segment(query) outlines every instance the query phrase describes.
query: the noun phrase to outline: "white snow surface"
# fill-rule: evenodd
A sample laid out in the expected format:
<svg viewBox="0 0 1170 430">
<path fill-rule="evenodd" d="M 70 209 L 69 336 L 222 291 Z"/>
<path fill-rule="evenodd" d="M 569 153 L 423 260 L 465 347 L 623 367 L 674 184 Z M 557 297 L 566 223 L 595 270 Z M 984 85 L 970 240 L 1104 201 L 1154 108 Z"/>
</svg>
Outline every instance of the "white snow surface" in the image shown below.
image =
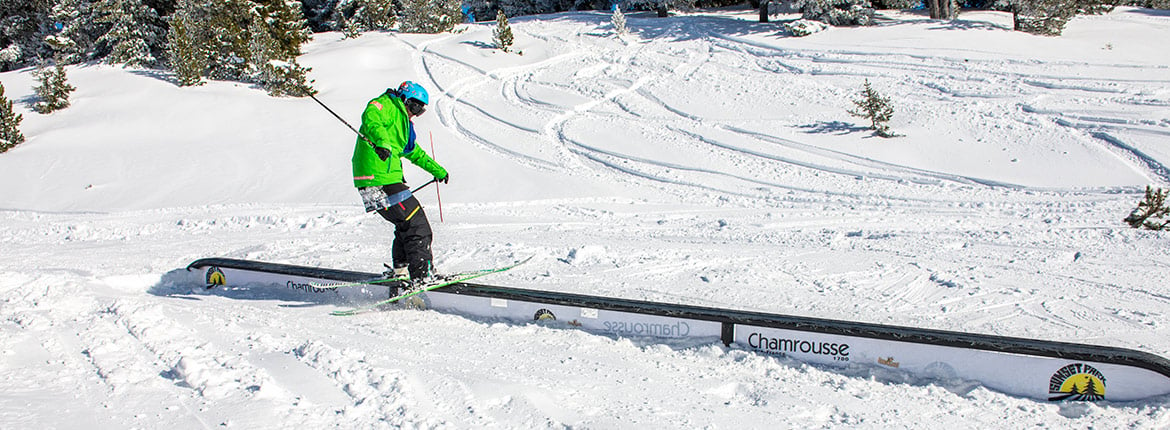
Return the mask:
<svg viewBox="0 0 1170 430">
<path fill-rule="evenodd" d="M 492 22 L 459 26 L 459 32 L 436 35 L 370 33 L 354 39 L 318 33 L 301 58 L 324 102 L 356 126 L 365 102 L 405 79 L 422 83 L 431 93 L 430 111 L 417 121 L 421 145 L 451 172 L 450 184 L 419 191 L 435 231 L 436 265 L 442 272 L 476 269 L 535 255 L 531 263 L 483 282 L 513 287 L 1130 348 L 1170 358 L 1170 235 L 1130 228 L 1120 222 L 1141 199 L 1145 185 L 1170 185 L 1170 13 L 1132 8 L 1074 19 L 1060 38 L 1012 32 L 1010 14 L 970 11 L 951 23 L 885 10 L 877 27 L 831 29 L 803 38 L 787 37 L 779 23 L 756 23 L 755 11 L 741 8 L 661 17 L 628 14 L 629 36 L 615 37 L 607 14 L 586 12 L 512 18 L 516 54 L 491 47 Z M 205 289 L 181 269 L 197 258 L 218 256 L 375 272 L 389 259 L 392 227 L 378 216 L 364 213 L 349 177 L 354 134 L 310 99 L 276 99 L 249 85 L 222 81 L 180 89 L 166 73 L 101 65 L 68 66 L 73 106 L 49 115 L 34 114 L 31 69 L 0 74 L 29 140 L 0 158 L 0 428 L 1169 428 L 1170 398 L 1127 403 L 1050 403 L 1004 395 L 969 381 L 924 380 L 866 368 L 824 368 L 712 345 L 608 337 L 556 325 L 518 324 L 406 309 L 341 318 L 328 313 L 351 306 L 271 288 Z M 893 139 L 873 137 L 864 120 L 847 114 L 866 80 L 894 102 Z M 406 174 L 415 186 L 430 178 L 411 165 Z"/>
</svg>

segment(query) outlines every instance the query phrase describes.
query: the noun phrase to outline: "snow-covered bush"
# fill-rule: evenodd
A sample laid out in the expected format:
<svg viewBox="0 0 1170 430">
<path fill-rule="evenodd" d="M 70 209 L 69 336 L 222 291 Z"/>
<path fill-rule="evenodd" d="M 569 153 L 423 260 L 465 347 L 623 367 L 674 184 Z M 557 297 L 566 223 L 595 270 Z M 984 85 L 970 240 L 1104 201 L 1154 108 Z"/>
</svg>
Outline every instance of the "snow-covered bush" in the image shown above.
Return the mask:
<svg viewBox="0 0 1170 430">
<path fill-rule="evenodd" d="M 614 4 L 613 11 L 611 18 L 611 22 L 613 26 L 615 34 L 619 36 L 628 34 L 628 29 L 626 23 L 626 19 L 625 15 L 621 10 L 620 4 Z"/>
<path fill-rule="evenodd" d="M 1167 205 L 1167 195 L 1170 194 L 1170 190 L 1157 189 L 1147 186 L 1144 200 L 1138 203 L 1138 207 L 1123 221 L 1135 228 L 1144 228 L 1152 230 L 1165 230 L 1170 229 L 1170 205 Z"/>
<path fill-rule="evenodd" d="M 19 61 L 21 57 L 21 51 L 18 45 L 13 44 L 8 46 L 3 49 L 0 49 L 0 66 L 15 63 Z"/>
<path fill-rule="evenodd" d="M 19 125 L 23 118 L 22 115 L 16 114 L 13 110 L 13 104 L 4 94 L 4 88 L 2 83 L 0 83 L 0 154 L 23 142 L 25 138 L 19 129 Z"/>
<path fill-rule="evenodd" d="M 798 0 L 798 6 L 802 13 L 803 19 L 820 21 L 830 25 L 838 26 L 859 25 L 869 25 L 873 24 L 874 10 L 868 0 Z"/>
<path fill-rule="evenodd" d="M 804 19 L 800 19 L 792 22 L 785 23 L 784 26 L 787 31 L 794 36 L 798 37 L 802 37 L 826 30 L 829 26 L 823 22 Z"/>
</svg>

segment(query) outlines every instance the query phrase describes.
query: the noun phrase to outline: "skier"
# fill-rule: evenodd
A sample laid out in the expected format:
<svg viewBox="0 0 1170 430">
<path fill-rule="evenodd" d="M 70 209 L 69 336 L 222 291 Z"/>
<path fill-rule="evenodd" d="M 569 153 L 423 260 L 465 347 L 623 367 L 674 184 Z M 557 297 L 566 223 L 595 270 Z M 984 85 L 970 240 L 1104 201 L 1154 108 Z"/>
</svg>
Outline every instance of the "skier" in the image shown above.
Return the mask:
<svg viewBox="0 0 1170 430">
<path fill-rule="evenodd" d="M 432 231 L 424 211 L 405 183 L 401 159 L 405 158 L 432 175 L 437 182 L 448 183 L 449 177 L 447 171 L 416 144 L 416 135 L 412 120 L 425 112 L 429 99 L 424 87 L 407 80 L 396 89 L 389 89 L 368 103 L 362 115 L 361 134 L 357 140 L 352 158 L 353 178 L 367 212 L 376 212 L 395 226 L 392 256 L 394 276 L 408 276 L 415 285 L 432 274 Z"/>
</svg>

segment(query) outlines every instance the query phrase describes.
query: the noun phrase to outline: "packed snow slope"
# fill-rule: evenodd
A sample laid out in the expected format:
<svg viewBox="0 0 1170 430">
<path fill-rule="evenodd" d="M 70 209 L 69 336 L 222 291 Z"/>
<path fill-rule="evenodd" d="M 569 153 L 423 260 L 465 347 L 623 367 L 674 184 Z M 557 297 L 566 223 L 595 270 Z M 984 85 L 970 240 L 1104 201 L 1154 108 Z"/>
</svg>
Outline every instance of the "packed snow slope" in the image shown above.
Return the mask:
<svg viewBox="0 0 1170 430">
<path fill-rule="evenodd" d="M 614 35 L 607 14 L 586 12 L 514 18 L 515 54 L 491 48 L 492 22 L 461 26 L 459 32 L 436 35 L 372 33 L 353 39 L 318 33 L 302 57 L 323 101 L 354 125 L 366 101 L 405 79 L 431 90 L 431 110 L 417 122 L 421 144 L 451 171 L 451 184 L 419 192 L 435 230 L 436 265 L 446 272 L 484 267 L 532 255 L 532 263 L 484 282 L 515 287 L 1132 348 L 1170 358 L 1170 236 L 1123 225 L 1146 185 L 1170 186 L 1170 14 L 1121 7 L 1108 15 L 1075 18 L 1060 38 L 1015 33 L 1004 13 L 970 12 L 950 23 L 887 10 L 874 28 L 836 28 L 804 38 L 789 37 L 778 24 L 759 24 L 747 9 L 670 16 L 629 15 L 630 36 Z M 180 269 L 198 257 L 221 256 L 375 272 L 389 258 L 391 226 L 363 210 L 350 182 L 351 131 L 309 99 L 272 99 L 256 88 L 227 81 L 180 89 L 165 73 L 100 65 L 68 67 L 73 106 L 49 115 L 34 114 L 31 70 L 0 74 L 7 95 L 16 100 L 28 141 L 0 158 L 0 428 L 1168 428 L 1170 398 L 1128 403 L 1046 403 L 1006 396 L 969 381 L 921 380 L 865 367 L 822 368 L 725 348 L 602 336 L 555 325 L 519 325 L 426 311 L 397 310 L 344 318 L 327 315 L 346 304 L 263 287 L 206 291 Z M 894 104 L 893 139 L 876 137 L 847 112 L 867 81 Z M 416 186 L 430 179 L 413 167 L 407 175 Z"/>
</svg>

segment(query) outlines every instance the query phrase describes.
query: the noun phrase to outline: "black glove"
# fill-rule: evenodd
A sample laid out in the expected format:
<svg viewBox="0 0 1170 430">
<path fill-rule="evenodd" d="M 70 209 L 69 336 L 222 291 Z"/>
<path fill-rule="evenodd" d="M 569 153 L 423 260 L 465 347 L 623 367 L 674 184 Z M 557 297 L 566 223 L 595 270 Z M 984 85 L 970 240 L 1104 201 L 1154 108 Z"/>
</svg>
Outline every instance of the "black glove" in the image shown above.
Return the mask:
<svg viewBox="0 0 1170 430">
<path fill-rule="evenodd" d="M 378 146 L 374 146 L 374 152 L 376 153 L 380 160 L 384 161 L 391 157 L 391 151 L 386 148 Z"/>
<path fill-rule="evenodd" d="M 441 178 L 436 178 L 436 182 L 442 183 L 444 184 L 448 183 L 449 177 L 451 175 L 447 174 Z"/>
</svg>

